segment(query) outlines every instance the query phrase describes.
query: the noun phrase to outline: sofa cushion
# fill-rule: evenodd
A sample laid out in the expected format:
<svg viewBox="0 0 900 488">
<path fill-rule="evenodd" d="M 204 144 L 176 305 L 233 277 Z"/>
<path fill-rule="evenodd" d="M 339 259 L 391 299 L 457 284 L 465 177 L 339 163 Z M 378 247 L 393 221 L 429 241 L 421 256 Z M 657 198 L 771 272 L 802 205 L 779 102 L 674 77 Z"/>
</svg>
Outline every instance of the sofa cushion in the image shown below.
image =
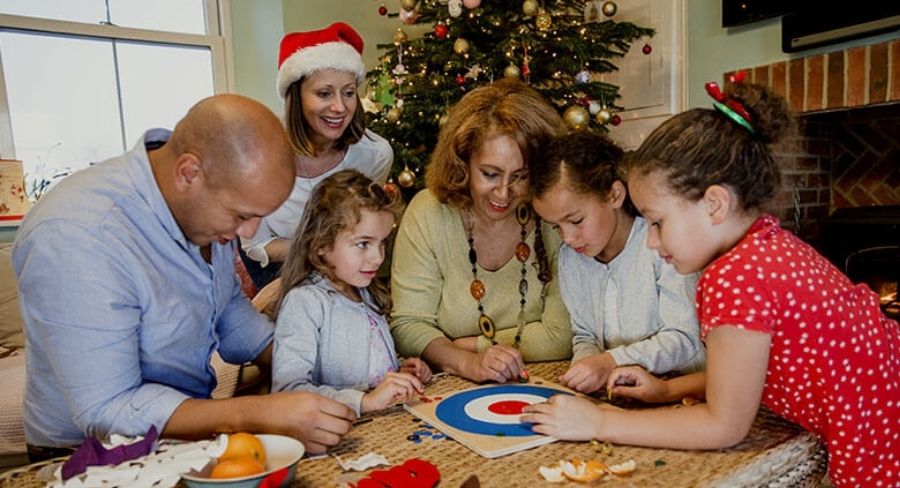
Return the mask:
<svg viewBox="0 0 900 488">
<path fill-rule="evenodd" d="M 24 347 L 23 327 L 18 305 L 16 280 L 11 261 L 12 249 L 12 243 L 0 243 L 0 346 L 12 349 Z"/>
<path fill-rule="evenodd" d="M 4 392 L 0 396 L 0 455 L 21 454 L 25 452 L 25 438 L 23 420 L 23 404 L 25 381 L 25 355 L 23 351 L 18 351 L 0 359 L 0 392 Z"/>
</svg>

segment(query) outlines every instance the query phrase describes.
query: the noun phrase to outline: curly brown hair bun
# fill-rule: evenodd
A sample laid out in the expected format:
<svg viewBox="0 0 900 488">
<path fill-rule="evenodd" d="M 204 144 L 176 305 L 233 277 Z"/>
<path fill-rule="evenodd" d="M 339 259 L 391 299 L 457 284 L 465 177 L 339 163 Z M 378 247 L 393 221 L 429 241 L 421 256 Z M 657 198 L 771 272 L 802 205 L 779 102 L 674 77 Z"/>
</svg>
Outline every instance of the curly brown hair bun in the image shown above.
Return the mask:
<svg viewBox="0 0 900 488">
<path fill-rule="evenodd" d="M 727 186 L 735 192 L 745 210 L 758 209 L 775 195 L 780 185 L 780 171 L 769 145 L 782 139 L 793 126 L 793 121 L 783 98 L 762 86 L 750 84 L 734 84 L 726 89 L 726 94 L 742 103 L 751 116 L 754 129 L 752 133 L 717 109 L 692 109 L 674 116 L 655 129 L 635 152 L 627 160 L 628 173 L 644 174 L 661 171 L 667 176 L 670 189 L 688 200 L 695 201 L 700 199 L 708 187 L 715 185 Z"/>
</svg>

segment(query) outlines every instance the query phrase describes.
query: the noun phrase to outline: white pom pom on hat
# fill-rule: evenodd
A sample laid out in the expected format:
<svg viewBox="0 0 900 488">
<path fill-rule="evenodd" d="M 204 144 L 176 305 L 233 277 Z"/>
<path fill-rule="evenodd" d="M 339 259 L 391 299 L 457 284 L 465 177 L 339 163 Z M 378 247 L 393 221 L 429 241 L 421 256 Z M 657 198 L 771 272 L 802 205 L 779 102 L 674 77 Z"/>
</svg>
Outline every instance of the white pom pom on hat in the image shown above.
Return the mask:
<svg viewBox="0 0 900 488">
<path fill-rule="evenodd" d="M 365 78 L 365 68 L 362 58 L 364 43 L 361 37 L 349 24 L 337 22 L 321 30 L 291 33 L 284 36 L 280 44 L 279 67 L 277 79 L 278 94 L 283 98 L 291 84 L 303 77 L 318 71 L 329 69 L 349 72 L 355 75 L 359 85 Z"/>
</svg>

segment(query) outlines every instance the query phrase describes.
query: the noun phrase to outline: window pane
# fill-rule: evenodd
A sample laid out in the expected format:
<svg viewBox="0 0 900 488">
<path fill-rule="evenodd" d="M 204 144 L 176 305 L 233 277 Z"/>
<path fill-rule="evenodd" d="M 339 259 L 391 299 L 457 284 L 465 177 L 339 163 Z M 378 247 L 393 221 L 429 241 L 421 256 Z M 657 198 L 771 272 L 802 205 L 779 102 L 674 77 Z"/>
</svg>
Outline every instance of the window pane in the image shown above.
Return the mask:
<svg viewBox="0 0 900 488">
<path fill-rule="evenodd" d="M 182 47 L 119 42 L 117 46 L 122 90 L 122 100 L 127 147 L 131 147 L 147 129 L 158 127 L 171 128 L 187 111 L 190 107 L 201 99 L 214 94 L 211 52 L 206 48 Z M 168 76 L 159 76 L 165 72 Z"/>
<path fill-rule="evenodd" d="M 83 169 L 91 162 L 97 162 L 123 151 L 122 139 L 111 41 L 7 31 L 0 31 L 0 52 L 2 56 L 16 156 L 23 161 L 26 174 L 26 188 L 30 191 L 33 185 L 43 179 L 50 180 L 61 171 Z"/>
<path fill-rule="evenodd" d="M 118 26 L 204 35 L 207 34 L 203 0 L 109 0 L 110 18 L 112 23 Z"/>
<path fill-rule="evenodd" d="M 106 12 L 103 0 L 3 0 L 0 3 L 0 13 L 58 20 L 96 24 L 106 20 Z"/>
</svg>

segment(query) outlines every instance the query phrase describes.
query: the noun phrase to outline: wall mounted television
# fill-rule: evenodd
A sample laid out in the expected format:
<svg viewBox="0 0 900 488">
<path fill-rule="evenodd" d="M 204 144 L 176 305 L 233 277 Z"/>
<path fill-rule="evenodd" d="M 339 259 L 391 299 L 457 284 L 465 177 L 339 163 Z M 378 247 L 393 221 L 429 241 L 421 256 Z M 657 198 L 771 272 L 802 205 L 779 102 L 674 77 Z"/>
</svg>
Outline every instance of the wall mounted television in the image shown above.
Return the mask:
<svg viewBox="0 0 900 488">
<path fill-rule="evenodd" d="M 733 27 L 747 24 L 779 16 L 793 11 L 794 1 L 778 0 L 722 0 L 722 27 Z"/>
<path fill-rule="evenodd" d="M 794 4 L 793 11 L 782 16 L 782 50 L 789 53 L 893 31 L 900 31 L 900 0 L 855 0 L 851 2 L 839 2 L 832 0 L 797 0 L 789 3 Z"/>
</svg>

